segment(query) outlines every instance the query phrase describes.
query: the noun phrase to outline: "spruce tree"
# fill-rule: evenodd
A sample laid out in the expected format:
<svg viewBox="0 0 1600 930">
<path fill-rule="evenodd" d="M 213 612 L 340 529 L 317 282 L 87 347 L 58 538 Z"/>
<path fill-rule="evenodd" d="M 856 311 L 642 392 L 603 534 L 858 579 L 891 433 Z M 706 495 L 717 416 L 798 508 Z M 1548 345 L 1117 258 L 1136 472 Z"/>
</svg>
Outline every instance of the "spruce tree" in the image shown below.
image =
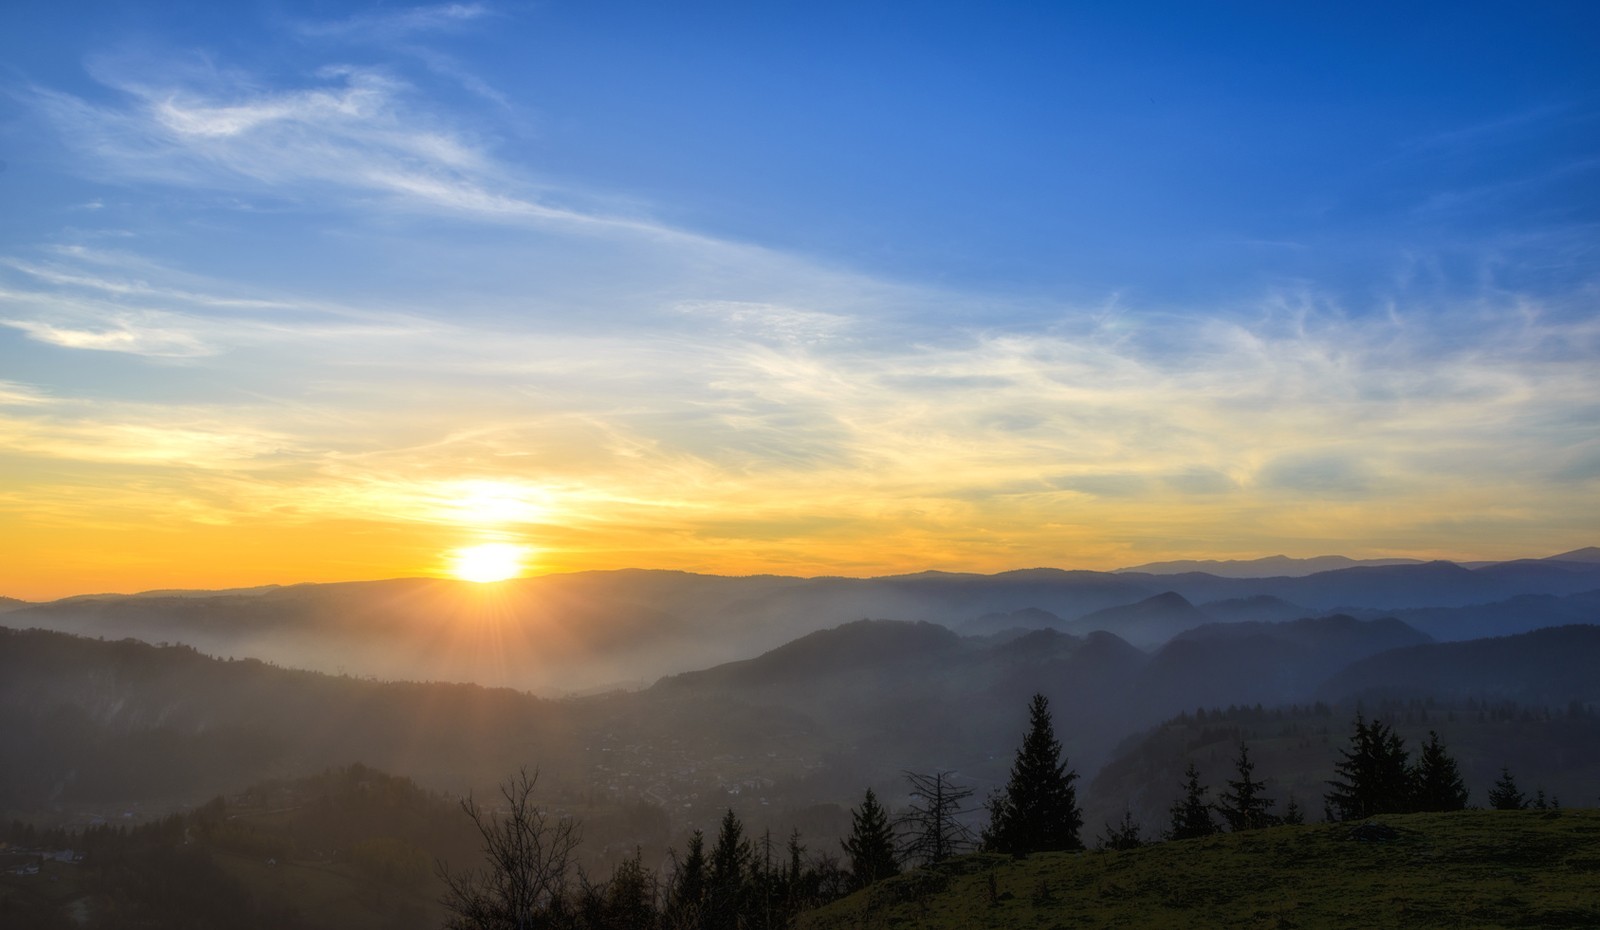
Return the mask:
<svg viewBox="0 0 1600 930">
<path fill-rule="evenodd" d="M 1035 693 L 1030 704 L 1030 726 L 1013 764 L 1010 779 L 1003 793 L 992 796 L 989 803 L 990 823 L 983 835 L 986 848 L 1019 856 L 1037 851 L 1080 850 L 1084 848 L 1079 835 L 1082 825 L 1082 813 L 1077 804 L 1073 783 L 1077 776 L 1062 757 L 1061 743 L 1055 739 L 1047 698 Z"/>
<path fill-rule="evenodd" d="M 1490 790 L 1488 795 L 1491 808 L 1498 810 L 1519 810 L 1528 808 L 1528 803 L 1524 795 L 1518 788 L 1513 777 L 1507 768 L 1502 768 L 1501 776 Z"/>
<path fill-rule="evenodd" d="M 634 856 L 624 860 L 614 868 L 611 880 L 605 886 L 604 925 L 609 930 L 649 930 L 655 923 L 656 888 L 653 875 L 642 866 L 642 851 L 636 848 Z"/>
<path fill-rule="evenodd" d="M 1252 779 L 1254 764 L 1249 758 L 1247 745 L 1241 740 L 1239 747 L 1239 755 L 1235 762 L 1239 778 L 1228 782 L 1230 790 L 1219 797 L 1218 809 L 1231 831 L 1237 832 L 1270 826 L 1276 821 L 1268 811 L 1275 802 L 1260 795 L 1266 784 Z"/>
<path fill-rule="evenodd" d="M 729 808 L 721 822 L 717 841 L 711 853 L 708 872 L 705 917 L 703 923 L 706 930 L 731 930 L 738 927 L 748 905 L 746 890 L 753 857 L 751 846 L 744 838 L 742 823 L 734 812 Z"/>
<path fill-rule="evenodd" d="M 700 926 L 706 900 L 707 880 L 703 832 L 695 829 L 689 840 L 685 857 L 681 862 L 676 861 L 672 883 L 667 899 L 664 916 L 668 925 L 675 927 L 695 927 Z"/>
<path fill-rule="evenodd" d="M 873 791 L 869 787 L 860 807 L 852 812 L 852 828 L 850 837 L 840 842 L 848 858 L 854 886 L 858 888 L 897 874 L 899 870 L 895 854 L 895 838 L 886 813 L 878 802 Z"/>
<path fill-rule="evenodd" d="M 1185 771 L 1184 798 L 1173 803 L 1170 809 L 1171 823 L 1165 835 L 1170 841 L 1208 836 L 1220 832 L 1211 815 L 1211 805 L 1204 800 L 1208 788 L 1200 784 L 1197 768 L 1191 760 Z"/>
<path fill-rule="evenodd" d="M 1283 825 L 1301 825 L 1305 822 L 1303 810 L 1292 793 L 1288 797 L 1282 820 Z"/>
<path fill-rule="evenodd" d="M 1387 726 L 1375 720 L 1369 726 L 1358 713 L 1349 750 L 1340 750 L 1344 760 L 1336 764 L 1337 779 L 1326 782 L 1332 790 L 1325 795 L 1325 807 L 1331 819 L 1342 820 L 1363 819 L 1377 814 L 1406 812 L 1411 804 L 1411 783 L 1406 751 L 1402 740 Z"/>
<path fill-rule="evenodd" d="M 1142 829 L 1131 813 L 1131 809 L 1125 807 L 1123 816 L 1118 824 L 1114 826 L 1108 822 L 1104 833 L 1099 838 L 1098 847 L 1103 850 L 1125 850 L 1137 848 L 1145 845 L 1142 835 Z"/>
<path fill-rule="evenodd" d="M 1469 793 L 1460 775 L 1456 761 L 1443 747 L 1436 732 L 1430 730 L 1428 743 L 1423 746 L 1418 762 L 1411 771 L 1412 795 L 1412 810 L 1431 812 L 1463 810 L 1466 806 Z"/>
</svg>

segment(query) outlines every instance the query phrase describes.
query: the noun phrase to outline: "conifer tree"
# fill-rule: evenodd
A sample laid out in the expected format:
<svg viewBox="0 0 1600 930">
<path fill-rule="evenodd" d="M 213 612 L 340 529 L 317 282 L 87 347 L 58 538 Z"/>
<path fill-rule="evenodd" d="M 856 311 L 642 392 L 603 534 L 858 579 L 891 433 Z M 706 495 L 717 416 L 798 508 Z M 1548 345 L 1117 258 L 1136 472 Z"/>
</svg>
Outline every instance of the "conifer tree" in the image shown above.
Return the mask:
<svg viewBox="0 0 1600 930">
<path fill-rule="evenodd" d="M 1518 810 L 1528 808 L 1528 803 L 1524 795 L 1518 788 L 1513 777 L 1507 768 L 1503 767 L 1501 776 L 1490 790 L 1488 795 L 1491 808 L 1498 810 Z"/>
<path fill-rule="evenodd" d="M 1218 809 L 1231 831 L 1237 832 L 1265 827 L 1274 824 L 1275 818 L 1268 812 L 1275 802 L 1260 795 L 1266 783 L 1253 780 L 1254 763 L 1249 760 L 1247 745 L 1241 740 L 1239 747 L 1239 755 L 1235 762 L 1239 778 L 1228 782 L 1230 790 L 1219 797 Z"/>
<path fill-rule="evenodd" d="M 706 930 L 733 930 L 738 927 L 748 904 L 746 890 L 753 854 L 750 844 L 744 839 L 742 822 L 730 808 L 721 821 L 717 842 L 711 852 L 706 887 L 706 904 L 703 923 Z"/>
<path fill-rule="evenodd" d="M 1343 820 L 1363 819 L 1376 814 L 1406 812 L 1411 804 L 1410 774 L 1403 742 L 1389 727 L 1375 720 L 1369 726 L 1358 713 L 1350 749 L 1341 751 L 1344 760 L 1336 764 L 1337 779 L 1327 782 L 1331 789 L 1325 796 L 1325 805 L 1330 819 Z"/>
<path fill-rule="evenodd" d="M 1283 825 L 1301 825 L 1305 822 L 1303 810 L 1292 793 L 1288 798 L 1282 820 Z"/>
<path fill-rule="evenodd" d="M 607 930 L 648 930 L 655 923 L 656 887 L 653 875 L 642 866 L 642 851 L 637 848 L 634 855 L 618 864 L 605 888 L 604 923 Z"/>
<path fill-rule="evenodd" d="M 1436 732 L 1430 730 L 1428 743 L 1423 746 L 1418 761 L 1411 771 L 1412 793 L 1412 810 L 1431 812 L 1463 810 L 1466 806 L 1469 793 L 1460 775 L 1456 761 L 1441 744 Z"/>
<path fill-rule="evenodd" d="M 1023 856 L 1036 851 L 1084 849 L 1079 835 L 1082 825 L 1082 813 L 1077 804 L 1073 783 L 1077 776 L 1062 757 L 1061 744 L 1056 740 L 1046 697 L 1035 693 L 1030 704 L 1030 726 L 1013 764 L 1010 779 L 1003 793 L 992 796 L 989 802 L 990 822 L 983 835 L 984 845 L 991 850 Z"/>
<path fill-rule="evenodd" d="M 699 927 L 705 906 L 707 887 L 706 861 L 704 849 L 704 837 L 702 831 L 695 829 L 689 840 L 685 857 L 681 862 L 676 862 L 672 885 L 667 898 L 665 916 L 670 927 Z"/>
<path fill-rule="evenodd" d="M 1142 835 L 1142 829 L 1131 813 L 1131 809 L 1125 807 L 1123 815 L 1118 824 L 1114 826 L 1108 822 L 1104 833 L 1099 837 L 1098 847 L 1103 850 L 1124 850 L 1138 848 L 1145 845 Z"/>
<path fill-rule="evenodd" d="M 854 886 L 858 888 L 897 874 L 899 870 L 895 855 L 894 835 L 886 812 L 878 802 L 873 791 L 868 787 L 861 806 L 852 812 L 852 827 L 850 837 L 840 842 L 848 858 Z"/>
<path fill-rule="evenodd" d="M 1184 798 L 1173 803 L 1170 809 L 1171 823 L 1165 835 L 1168 840 L 1188 839 L 1213 835 L 1220 830 L 1211 817 L 1211 805 L 1204 800 L 1208 788 L 1200 784 L 1197 768 L 1191 760 L 1185 771 Z"/>
</svg>

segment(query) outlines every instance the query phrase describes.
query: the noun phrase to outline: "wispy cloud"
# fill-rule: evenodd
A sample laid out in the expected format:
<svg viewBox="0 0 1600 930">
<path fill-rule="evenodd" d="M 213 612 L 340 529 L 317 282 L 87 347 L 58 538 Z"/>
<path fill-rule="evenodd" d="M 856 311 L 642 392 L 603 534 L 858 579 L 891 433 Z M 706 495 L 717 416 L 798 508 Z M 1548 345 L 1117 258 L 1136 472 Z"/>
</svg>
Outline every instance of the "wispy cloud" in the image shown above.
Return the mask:
<svg viewBox="0 0 1600 930">
<path fill-rule="evenodd" d="M 359 196 L 386 195 L 392 208 L 449 213 L 513 223 L 551 224 L 588 231 L 690 237 L 688 233 L 642 218 L 587 210 L 529 193 L 480 147 L 439 119 L 410 104 L 411 86 L 381 69 L 343 65 L 322 67 L 309 77 L 310 87 L 291 90 L 264 90 L 245 77 L 204 68 L 172 68 L 156 73 L 133 69 L 128 63 L 105 61 L 95 69 L 100 80 L 126 97 L 129 106 L 99 105 L 58 91 L 35 89 L 32 102 L 59 130 L 88 153 L 100 169 L 121 177 L 189 187 L 305 195 L 317 188 Z"/>
<path fill-rule="evenodd" d="M 15 382 L 0 380 L 0 406 L 23 407 L 41 406 L 50 403 L 50 397 L 32 386 Z"/>
<path fill-rule="evenodd" d="M 296 25 L 297 30 L 306 36 L 390 40 L 426 33 L 453 30 L 493 15 L 492 7 L 482 3 L 452 3 L 360 14 L 339 20 L 304 21 Z"/>
<path fill-rule="evenodd" d="M 36 321 L 0 318 L 0 325 L 20 330 L 36 340 L 66 348 L 127 353 L 153 357 L 184 358 L 212 354 L 213 350 L 188 333 L 149 325 L 147 321 L 131 318 L 118 319 L 111 328 L 99 329 L 72 329 Z"/>
</svg>

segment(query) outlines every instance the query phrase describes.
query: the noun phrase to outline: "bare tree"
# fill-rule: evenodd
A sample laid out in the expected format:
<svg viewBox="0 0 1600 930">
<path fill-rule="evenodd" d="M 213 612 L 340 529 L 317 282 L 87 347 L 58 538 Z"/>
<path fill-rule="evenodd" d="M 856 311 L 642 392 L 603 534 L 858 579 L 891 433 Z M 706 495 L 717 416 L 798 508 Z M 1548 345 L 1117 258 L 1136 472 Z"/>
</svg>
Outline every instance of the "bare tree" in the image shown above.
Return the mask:
<svg viewBox="0 0 1600 930">
<path fill-rule="evenodd" d="M 935 864 L 974 845 L 974 838 L 971 830 L 956 819 L 969 811 L 961 805 L 973 794 L 973 788 L 958 788 L 949 780 L 952 773 L 944 771 L 927 774 L 906 771 L 904 774 L 911 786 L 912 806 L 896 822 L 904 838 L 903 859 Z"/>
<path fill-rule="evenodd" d="M 552 818 L 534 804 L 533 794 L 539 776 L 524 769 L 499 787 L 506 806 L 503 811 L 488 811 L 470 797 L 461 802 L 461 809 L 471 818 L 483 841 L 484 867 L 454 873 L 442 862 L 437 869 L 447 888 L 441 903 L 454 914 L 446 925 L 453 930 L 538 930 L 561 927 L 569 923 L 569 881 L 575 870 L 574 852 L 580 840 L 574 823 L 566 818 Z"/>
</svg>

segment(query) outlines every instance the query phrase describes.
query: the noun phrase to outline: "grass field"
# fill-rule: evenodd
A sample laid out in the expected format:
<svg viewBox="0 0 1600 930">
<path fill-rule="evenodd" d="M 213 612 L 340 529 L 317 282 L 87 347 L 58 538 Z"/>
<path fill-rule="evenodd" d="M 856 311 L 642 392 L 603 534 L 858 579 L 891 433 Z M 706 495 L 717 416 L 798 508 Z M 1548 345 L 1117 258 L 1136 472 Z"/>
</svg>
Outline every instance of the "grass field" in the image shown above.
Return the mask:
<svg viewBox="0 0 1600 930">
<path fill-rule="evenodd" d="M 1157 844 L 1129 851 L 1039 854 L 1022 860 L 990 855 L 963 856 L 936 870 L 916 870 L 801 917 L 800 930 L 866 930 L 870 928 L 1184 928 L 1600 928 L 1600 809 L 1397 815 L 1360 824 L 1319 824 Z"/>
</svg>

